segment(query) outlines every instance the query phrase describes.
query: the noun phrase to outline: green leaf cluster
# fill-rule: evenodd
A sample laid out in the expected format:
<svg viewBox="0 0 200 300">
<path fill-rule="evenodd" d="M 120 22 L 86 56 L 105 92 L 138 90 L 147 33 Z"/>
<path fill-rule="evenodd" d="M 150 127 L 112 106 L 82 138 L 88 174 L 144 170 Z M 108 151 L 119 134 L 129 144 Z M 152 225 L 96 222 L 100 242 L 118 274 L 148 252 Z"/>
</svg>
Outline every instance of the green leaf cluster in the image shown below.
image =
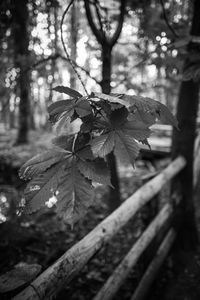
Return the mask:
<svg viewBox="0 0 200 300">
<path fill-rule="evenodd" d="M 107 95 L 100 93 L 93 92 L 88 96 L 83 96 L 78 92 L 67 87 L 59 86 L 53 89 L 59 93 L 63 93 L 70 97 L 69 99 L 58 101 L 52 104 L 48 108 L 49 118 L 55 128 L 58 135 L 52 141 L 52 149 L 46 151 L 32 158 L 22 166 L 19 173 L 21 178 L 29 181 L 24 193 L 26 202 L 24 210 L 29 214 L 38 210 L 47 203 L 52 196 L 57 198 L 56 206 L 57 212 L 68 222 L 72 224 L 81 218 L 85 213 L 93 198 L 94 188 L 94 183 L 105 184 L 111 185 L 110 172 L 107 164 L 106 157 L 109 153 L 113 151 L 117 158 L 123 162 L 128 160 L 134 167 L 135 160 L 139 152 L 141 143 L 148 144 L 148 138 L 151 133 L 150 126 L 155 123 L 157 119 L 177 127 L 177 121 L 166 106 L 152 99 L 136 96 L 132 96 L 121 94 L 113 94 Z M 82 123 L 78 132 L 73 135 L 64 135 L 65 126 L 76 119 L 80 119 Z"/>
</svg>

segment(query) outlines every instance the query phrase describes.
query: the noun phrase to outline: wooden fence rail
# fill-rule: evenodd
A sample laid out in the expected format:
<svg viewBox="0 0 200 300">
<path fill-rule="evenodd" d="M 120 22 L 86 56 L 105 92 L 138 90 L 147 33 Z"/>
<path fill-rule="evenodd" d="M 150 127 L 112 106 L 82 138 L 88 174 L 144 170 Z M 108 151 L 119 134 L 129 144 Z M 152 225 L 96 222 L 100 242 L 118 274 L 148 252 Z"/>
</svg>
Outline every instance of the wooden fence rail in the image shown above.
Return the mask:
<svg viewBox="0 0 200 300">
<path fill-rule="evenodd" d="M 154 258 L 147 269 L 140 282 L 131 299 L 132 300 L 141 300 L 145 299 L 145 297 L 152 283 L 156 276 L 159 269 L 167 255 L 175 239 L 176 235 L 176 233 L 174 229 L 170 229 L 159 248 Z"/>
<path fill-rule="evenodd" d="M 31 300 L 52 299 L 63 287 L 75 277 L 94 254 L 120 230 L 136 213 L 160 191 L 165 184 L 167 182 L 177 174 L 185 167 L 186 163 L 185 159 L 182 157 L 178 157 L 165 169 L 161 173 L 141 187 L 118 208 L 98 225 L 87 235 L 64 254 L 51 266 L 42 273 L 25 289 L 12 299 L 19 300 Z M 150 225 L 150 231 L 156 231 L 157 225 L 159 228 L 163 224 L 160 219 L 160 214 L 165 219 L 171 212 L 171 208 L 170 203 L 166 205 L 156 218 L 158 224 L 154 225 L 154 220 Z M 149 244 L 149 237 L 145 230 L 141 238 L 144 243 Z M 140 246 L 133 246 L 134 247 L 139 250 Z M 134 258 L 132 264 L 138 258 Z M 138 245 L 139 241 L 134 244 Z"/>
<path fill-rule="evenodd" d="M 168 202 L 162 209 L 159 213 L 154 219 L 143 233 L 142 235 L 137 241 L 119 265 L 114 271 L 105 284 L 94 299 L 95 300 L 108 300 L 112 299 L 121 286 L 128 275 L 132 269 L 136 264 L 139 258 L 144 251 L 153 239 L 157 234 L 161 228 L 169 218 L 173 212 L 172 207 Z"/>
</svg>

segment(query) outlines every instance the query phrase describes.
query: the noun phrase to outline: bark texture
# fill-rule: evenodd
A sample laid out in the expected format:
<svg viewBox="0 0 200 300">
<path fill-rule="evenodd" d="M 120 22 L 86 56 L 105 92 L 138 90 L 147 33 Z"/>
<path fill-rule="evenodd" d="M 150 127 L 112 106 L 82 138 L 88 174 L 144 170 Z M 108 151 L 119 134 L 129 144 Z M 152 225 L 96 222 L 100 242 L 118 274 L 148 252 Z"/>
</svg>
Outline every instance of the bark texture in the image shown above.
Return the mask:
<svg viewBox="0 0 200 300">
<path fill-rule="evenodd" d="M 77 55 L 77 47 L 78 29 L 78 11 L 77 7 L 78 3 L 74 2 L 71 9 L 71 26 L 70 31 L 71 29 L 70 38 L 70 46 L 71 50 L 70 57 L 72 60 L 72 61 L 76 63 Z M 70 86 L 72 89 L 76 89 L 76 75 L 73 69 L 71 67 L 70 70 Z"/>
<path fill-rule="evenodd" d="M 180 131 L 173 130 L 173 141 L 172 154 L 173 158 L 179 155 L 184 156 L 187 162 L 186 166 L 179 176 L 175 181 L 173 186 L 175 187 L 179 184 L 183 199 L 181 205 L 181 218 L 182 222 L 179 236 L 179 240 L 182 248 L 188 249 L 195 248 L 197 241 L 197 234 L 194 211 L 193 192 L 193 173 L 194 151 L 194 145 L 196 133 L 196 119 L 198 110 L 199 98 L 199 83 L 192 80 L 186 81 L 182 81 L 180 88 L 177 109 L 177 118 L 179 123 Z M 191 31 L 191 36 L 200 36 L 200 0 L 194 0 L 194 7 Z M 200 51 L 199 45 L 191 42 L 188 46 L 188 57 L 185 63 L 185 69 L 191 62 L 191 56 Z"/>
<path fill-rule="evenodd" d="M 112 185 L 114 188 L 110 187 L 109 202 L 109 207 L 110 211 L 112 211 L 118 207 L 121 203 L 120 196 L 120 191 L 119 180 L 118 176 L 116 160 L 113 152 L 111 152 L 107 157 L 110 170 L 111 174 L 111 181 Z M 112 57 L 112 47 L 109 45 L 105 44 L 103 45 L 102 46 L 102 79 L 101 83 L 102 91 L 105 94 L 110 94 L 111 90 L 110 82 L 111 82 Z"/>
<path fill-rule="evenodd" d="M 20 0 L 22 1 L 15 0 L 11 0 L 12 25 L 12 32 L 14 44 L 15 56 L 15 67 L 19 69 L 18 82 L 18 87 L 20 100 L 19 107 L 19 123 L 18 121 L 19 126 L 17 139 L 16 143 L 19 144 L 28 143 L 28 133 L 30 125 L 30 111 L 31 113 L 30 104 L 30 94 L 29 96 L 30 88 L 30 75 L 27 70 L 27 66 L 29 63 L 29 44 L 28 21 L 29 17 L 28 6 L 28 0 Z"/>
</svg>

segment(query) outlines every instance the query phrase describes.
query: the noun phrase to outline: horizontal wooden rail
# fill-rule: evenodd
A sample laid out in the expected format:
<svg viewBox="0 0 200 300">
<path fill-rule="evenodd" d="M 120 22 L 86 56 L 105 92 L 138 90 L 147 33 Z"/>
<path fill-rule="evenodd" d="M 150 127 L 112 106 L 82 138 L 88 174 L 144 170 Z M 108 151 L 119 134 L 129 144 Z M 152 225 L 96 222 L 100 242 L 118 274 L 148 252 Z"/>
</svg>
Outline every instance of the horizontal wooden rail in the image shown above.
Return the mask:
<svg viewBox="0 0 200 300">
<path fill-rule="evenodd" d="M 174 229 L 170 229 L 160 246 L 154 258 L 147 269 L 140 282 L 138 286 L 131 299 L 132 300 L 144 300 L 146 296 L 148 291 L 152 284 L 162 264 L 170 250 L 172 246 L 176 236 L 176 233 Z"/>
<path fill-rule="evenodd" d="M 169 218 L 173 212 L 171 204 L 167 203 L 162 209 L 159 213 L 154 219 L 143 233 L 142 235 L 137 241 L 119 265 L 114 271 L 105 284 L 99 292 L 94 298 L 94 300 L 111 300 L 119 289 L 128 275 L 132 269 L 136 264 L 141 255 L 150 243 L 155 237 L 161 228 Z"/>
<path fill-rule="evenodd" d="M 50 299 L 57 294 L 60 289 L 62 289 L 63 285 L 71 281 L 71 279 L 75 277 L 94 254 L 122 228 L 140 209 L 145 204 L 160 191 L 164 184 L 176 175 L 185 167 L 186 163 L 185 159 L 183 157 L 179 157 L 157 176 L 147 183 L 145 184 L 130 197 L 117 209 L 99 224 L 94 229 L 59 258 L 53 265 L 48 268 L 33 281 L 29 286 L 12 299 L 19 300 L 33 300 Z"/>
</svg>

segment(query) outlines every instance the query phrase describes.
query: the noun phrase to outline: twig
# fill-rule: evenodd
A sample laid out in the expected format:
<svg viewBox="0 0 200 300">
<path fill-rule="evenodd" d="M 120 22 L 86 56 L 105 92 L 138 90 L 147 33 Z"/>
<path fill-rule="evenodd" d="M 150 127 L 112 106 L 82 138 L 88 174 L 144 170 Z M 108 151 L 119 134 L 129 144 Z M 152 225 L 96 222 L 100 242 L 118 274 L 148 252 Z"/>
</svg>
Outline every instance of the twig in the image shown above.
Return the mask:
<svg viewBox="0 0 200 300">
<path fill-rule="evenodd" d="M 64 56 L 58 53 L 57 53 L 53 55 L 51 55 L 38 61 L 29 67 L 25 70 L 26 72 L 30 70 L 34 69 L 40 65 L 49 61 L 50 60 L 55 60 L 59 58 L 60 58 L 68 62 L 69 62 L 68 58 L 67 58 Z M 81 70 L 89 77 L 93 80 L 99 85 L 100 85 L 100 81 L 99 81 L 94 77 L 90 74 L 89 70 L 88 70 L 81 66 L 77 64 L 77 62 L 71 59 L 71 60 L 76 67 L 77 68 Z"/>
<path fill-rule="evenodd" d="M 108 43 L 108 41 L 105 34 L 104 34 L 102 30 L 99 29 L 95 23 L 93 18 L 92 15 L 91 7 L 90 6 L 91 2 L 88 0 L 84 0 L 85 7 L 87 19 L 91 29 L 94 34 L 96 38 L 99 43 L 100 44 L 102 45 L 104 43 Z"/>
<path fill-rule="evenodd" d="M 78 68 L 84 72 L 86 72 L 84 73 L 98 84 L 100 85 L 100 81 L 99 81 L 94 77 L 90 74 L 89 70 L 88 70 L 81 66 L 77 64 L 77 62 L 72 60 L 71 58 L 71 60 L 76 67 L 77 68 Z M 59 55 L 60 58 L 64 60 L 68 61 L 68 59 L 61 55 Z"/>
<path fill-rule="evenodd" d="M 115 31 L 111 39 L 110 43 L 112 47 L 114 46 L 118 39 L 121 33 L 122 29 L 125 16 L 126 8 L 126 6 L 127 0 L 121 0 L 120 11 L 120 13 L 118 19 L 118 23 Z"/>
<path fill-rule="evenodd" d="M 71 66 L 73 70 L 77 76 L 82 85 L 87 96 L 89 95 L 86 89 L 85 85 L 82 80 L 82 79 L 75 66 L 69 55 L 64 42 L 63 35 L 63 25 L 64 19 L 70 8 L 74 1 L 75 0 L 71 0 L 69 4 L 65 10 L 62 16 L 60 27 L 61 33 L 61 40 L 64 51 Z"/>
<path fill-rule="evenodd" d="M 172 32 L 173 35 L 178 38 L 179 36 L 175 31 L 174 29 L 169 22 L 167 17 L 166 12 L 164 5 L 163 0 L 160 0 L 160 3 L 162 7 L 164 20 L 165 20 L 166 24 L 171 32 Z"/>
<path fill-rule="evenodd" d="M 40 65 L 40 64 L 45 63 L 50 60 L 57 60 L 55 59 L 59 58 L 60 55 L 57 53 L 53 55 L 51 55 L 38 61 L 28 68 L 27 71 L 31 69 L 35 68 Z"/>
<path fill-rule="evenodd" d="M 94 2 L 96 12 L 100 27 L 100 29 L 104 35 L 103 26 L 102 19 L 101 18 L 100 11 L 98 6 L 99 4 L 98 0 Z"/>
</svg>

